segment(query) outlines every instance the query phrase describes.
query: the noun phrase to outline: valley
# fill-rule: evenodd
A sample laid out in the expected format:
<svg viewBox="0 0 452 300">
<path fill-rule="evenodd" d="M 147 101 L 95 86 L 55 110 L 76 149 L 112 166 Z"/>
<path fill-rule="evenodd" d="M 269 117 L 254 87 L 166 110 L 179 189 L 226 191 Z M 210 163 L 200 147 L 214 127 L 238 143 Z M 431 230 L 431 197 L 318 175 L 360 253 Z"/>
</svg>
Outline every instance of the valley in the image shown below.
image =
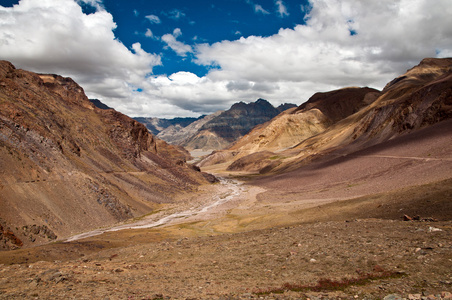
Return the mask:
<svg viewBox="0 0 452 300">
<path fill-rule="evenodd" d="M 391 82 L 381 91 L 368 88 L 348 88 L 316 94 L 297 108 L 290 108 L 254 127 L 247 133 L 238 130 L 226 149 L 192 148 L 192 153 L 154 137 L 143 125 L 111 109 L 95 108 L 75 82 L 55 75 L 38 75 L 15 68 L 6 62 L 2 63 L 0 143 L 1 164 L 0 183 L 2 245 L 5 251 L 0 251 L 0 299 L 360 299 L 452 299 L 452 59 L 426 59 Z M 243 117 L 232 109 L 223 120 L 210 123 L 211 128 L 222 129 L 221 122 L 240 123 Z M 261 99 L 251 105 L 240 103 L 234 106 L 242 112 L 262 104 L 271 109 L 269 103 Z"/>
</svg>

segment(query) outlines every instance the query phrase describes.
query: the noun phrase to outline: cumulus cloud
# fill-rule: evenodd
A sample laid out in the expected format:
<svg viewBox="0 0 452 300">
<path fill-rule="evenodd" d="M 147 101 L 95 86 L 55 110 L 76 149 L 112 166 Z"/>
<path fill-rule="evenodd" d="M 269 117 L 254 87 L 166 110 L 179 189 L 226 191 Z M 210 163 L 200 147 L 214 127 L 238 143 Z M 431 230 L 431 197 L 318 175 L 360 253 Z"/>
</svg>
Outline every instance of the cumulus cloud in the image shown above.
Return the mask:
<svg viewBox="0 0 452 300">
<path fill-rule="evenodd" d="M 38 72 L 54 73 L 72 77 L 93 97 L 128 98 L 130 90 L 130 86 L 139 85 L 143 78 L 151 73 L 154 66 L 161 64 L 160 56 L 145 52 L 139 43 L 135 43 L 130 50 L 115 38 L 113 31 L 116 27 L 111 14 L 102 9 L 88 15 L 84 14 L 81 8 L 76 2 L 69 0 L 54 1 L 50 0 L 21 0 L 18 5 L 8 8 L 0 7 L 0 51 L 2 58 L 11 61 L 18 67 Z"/>
<path fill-rule="evenodd" d="M 147 15 L 145 18 L 149 20 L 149 22 L 153 23 L 154 24 L 160 24 L 161 22 L 160 18 L 158 16 L 154 15 Z"/>
<path fill-rule="evenodd" d="M 391 1 L 353 0 L 342 1 L 330 0 L 311 0 L 309 4 L 301 8 L 310 13 L 306 18 L 306 24 L 286 29 L 280 29 L 278 33 L 269 37 L 252 36 L 232 41 L 224 41 L 212 44 L 200 44 L 193 50 L 198 63 L 213 68 L 206 76 L 202 77 L 187 73 L 174 75 L 169 78 L 151 78 L 150 84 L 156 86 L 160 97 L 180 108 L 202 113 L 228 107 L 238 101 L 253 101 L 260 97 L 268 99 L 275 105 L 286 102 L 301 104 L 317 91 L 327 91 L 347 86 L 369 86 L 382 89 L 386 83 L 416 64 L 425 57 L 443 57 L 452 55 L 452 21 L 450 17 L 452 10 L 447 0 L 439 0 L 433 8 L 427 0 L 410 1 L 406 0 Z"/>
<path fill-rule="evenodd" d="M 103 0 L 77 0 L 77 4 L 78 3 L 82 5 L 88 5 L 94 8 L 99 9 L 103 8 L 102 1 Z"/>
<path fill-rule="evenodd" d="M 270 84 L 261 97 L 274 98 L 297 102 L 304 101 L 315 92 L 354 85 L 382 88 L 385 83 L 426 57 L 444 56 L 450 53 L 452 45 L 452 20 L 450 16 L 452 9 L 447 0 L 438 0 L 433 8 L 428 0 L 411 1 L 405 0 L 394 1 L 350 0 L 345 1 L 327 0 L 311 0 L 310 4 L 311 8 L 306 25 L 298 25 L 292 29 L 282 29 L 275 35 L 268 37 L 251 36 L 234 41 L 224 41 L 213 44 L 197 45 L 197 62 L 204 65 L 214 65 L 220 67 L 208 73 L 208 78 L 219 83 L 234 78 L 227 86 L 229 91 L 240 95 L 247 88 L 251 92 L 251 83 L 275 83 L 272 87 Z M 240 85 L 231 83 L 240 81 Z"/>
<path fill-rule="evenodd" d="M 270 14 L 270 12 L 269 12 L 262 7 L 262 5 L 254 3 L 252 0 L 246 0 L 246 3 L 252 6 L 255 13 L 260 13 L 266 15 Z"/>
<path fill-rule="evenodd" d="M 186 71 L 168 75 L 152 75 L 152 67 L 161 64 L 160 56 L 148 53 L 137 42 L 129 50 L 114 37 L 115 24 L 111 15 L 100 7 L 93 14 L 85 15 L 75 0 L 22 0 L 12 8 L 0 8 L 0 52 L 3 59 L 10 60 L 19 67 L 40 72 L 51 72 L 72 77 L 84 87 L 90 97 L 96 97 L 119 110 L 132 116 L 158 116 L 162 117 L 193 116 L 226 108 L 238 101 L 253 101 L 260 97 L 265 98 L 275 105 L 286 102 L 300 104 L 305 101 L 315 92 L 332 90 L 346 86 L 367 86 L 382 88 L 386 83 L 426 57 L 452 57 L 452 7 L 449 0 L 436 0 L 434 6 L 430 0 L 313 0 L 299 9 L 309 12 L 302 25 L 281 29 L 276 34 L 266 37 L 252 36 L 209 44 L 189 45 L 179 41 L 182 31 L 178 28 L 160 39 L 181 57 L 194 57 L 195 62 L 210 69 L 208 74 L 202 77 Z M 283 1 L 274 1 L 278 8 L 278 3 L 284 5 Z"/>
</svg>

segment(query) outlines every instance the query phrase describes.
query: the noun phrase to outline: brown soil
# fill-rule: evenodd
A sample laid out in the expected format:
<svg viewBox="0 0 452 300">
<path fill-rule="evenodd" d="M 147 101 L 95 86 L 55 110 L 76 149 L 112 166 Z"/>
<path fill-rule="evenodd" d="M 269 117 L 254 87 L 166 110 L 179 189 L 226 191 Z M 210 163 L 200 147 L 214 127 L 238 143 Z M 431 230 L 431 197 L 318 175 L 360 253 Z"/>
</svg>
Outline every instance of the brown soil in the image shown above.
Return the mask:
<svg viewBox="0 0 452 300">
<path fill-rule="evenodd" d="M 0 299 L 253 299 L 359 299 L 380 299 L 393 293 L 414 297 L 418 294 L 447 296 L 447 291 L 452 291 L 452 233 L 451 209 L 452 179 L 370 196 L 318 205 L 295 210 L 293 206 L 275 205 L 271 207 L 262 207 L 257 200 L 263 189 L 247 186 L 243 195 L 204 216 L 197 216 L 167 227 L 111 232 L 76 242 L 64 243 L 60 242 L 39 247 L 0 253 Z M 419 221 L 402 221 L 403 215 L 420 216 Z"/>
</svg>

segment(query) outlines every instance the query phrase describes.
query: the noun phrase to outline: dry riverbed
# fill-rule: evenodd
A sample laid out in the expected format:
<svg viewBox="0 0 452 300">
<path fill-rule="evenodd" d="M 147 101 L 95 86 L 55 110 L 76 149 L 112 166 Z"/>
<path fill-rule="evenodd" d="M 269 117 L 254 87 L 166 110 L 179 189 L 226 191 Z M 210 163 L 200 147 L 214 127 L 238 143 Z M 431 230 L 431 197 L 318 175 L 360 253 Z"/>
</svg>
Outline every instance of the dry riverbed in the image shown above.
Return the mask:
<svg viewBox="0 0 452 300">
<path fill-rule="evenodd" d="M 450 211 L 447 200 L 452 190 L 447 181 L 392 193 L 373 195 L 367 198 L 338 201 L 316 205 L 310 202 L 295 201 L 272 206 L 266 187 L 231 182 L 208 187 L 182 205 L 183 209 L 164 211 L 125 226 L 142 228 L 108 231 L 96 236 L 32 248 L 0 253 L 0 299 L 308 299 L 452 299 L 452 221 L 437 221 L 433 218 L 405 221 L 401 218 L 405 214 L 410 214 L 413 201 L 427 213 L 432 205 L 441 208 L 437 218 Z M 158 224 L 160 218 L 167 218 L 168 223 Z M 288 197 L 283 190 L 280 197 Z"/>
</svg>

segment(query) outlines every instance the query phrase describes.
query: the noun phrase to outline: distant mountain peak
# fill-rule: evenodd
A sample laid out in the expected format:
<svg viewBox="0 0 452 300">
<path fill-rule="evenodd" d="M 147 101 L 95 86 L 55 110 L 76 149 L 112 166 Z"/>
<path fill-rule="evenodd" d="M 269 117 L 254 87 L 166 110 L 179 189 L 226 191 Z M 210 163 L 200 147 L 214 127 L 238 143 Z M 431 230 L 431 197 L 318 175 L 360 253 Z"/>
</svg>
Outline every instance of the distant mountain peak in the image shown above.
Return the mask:
<svg viewBox="0 0 452 300">
<path fill-rule="evenodd" d="M 283 104 L 276 109 L 271 103 L 264 99 L 260 98 L 254 102 L 246 103 L 242 101 L 233 104 L 229 110 L 225 111 L 221 111 L 198 120 L 188 126 L 183 128 L 174 126 L 170 126 L 159 133 L 159 137 L 170 142 L 183 146 L 190 150 L 194 149 L 217 150 L 225 148 L 248 132 L 256 126 L 268 121 L 286 109 L 297 106 L 293 104 Z"/>
</svg>

